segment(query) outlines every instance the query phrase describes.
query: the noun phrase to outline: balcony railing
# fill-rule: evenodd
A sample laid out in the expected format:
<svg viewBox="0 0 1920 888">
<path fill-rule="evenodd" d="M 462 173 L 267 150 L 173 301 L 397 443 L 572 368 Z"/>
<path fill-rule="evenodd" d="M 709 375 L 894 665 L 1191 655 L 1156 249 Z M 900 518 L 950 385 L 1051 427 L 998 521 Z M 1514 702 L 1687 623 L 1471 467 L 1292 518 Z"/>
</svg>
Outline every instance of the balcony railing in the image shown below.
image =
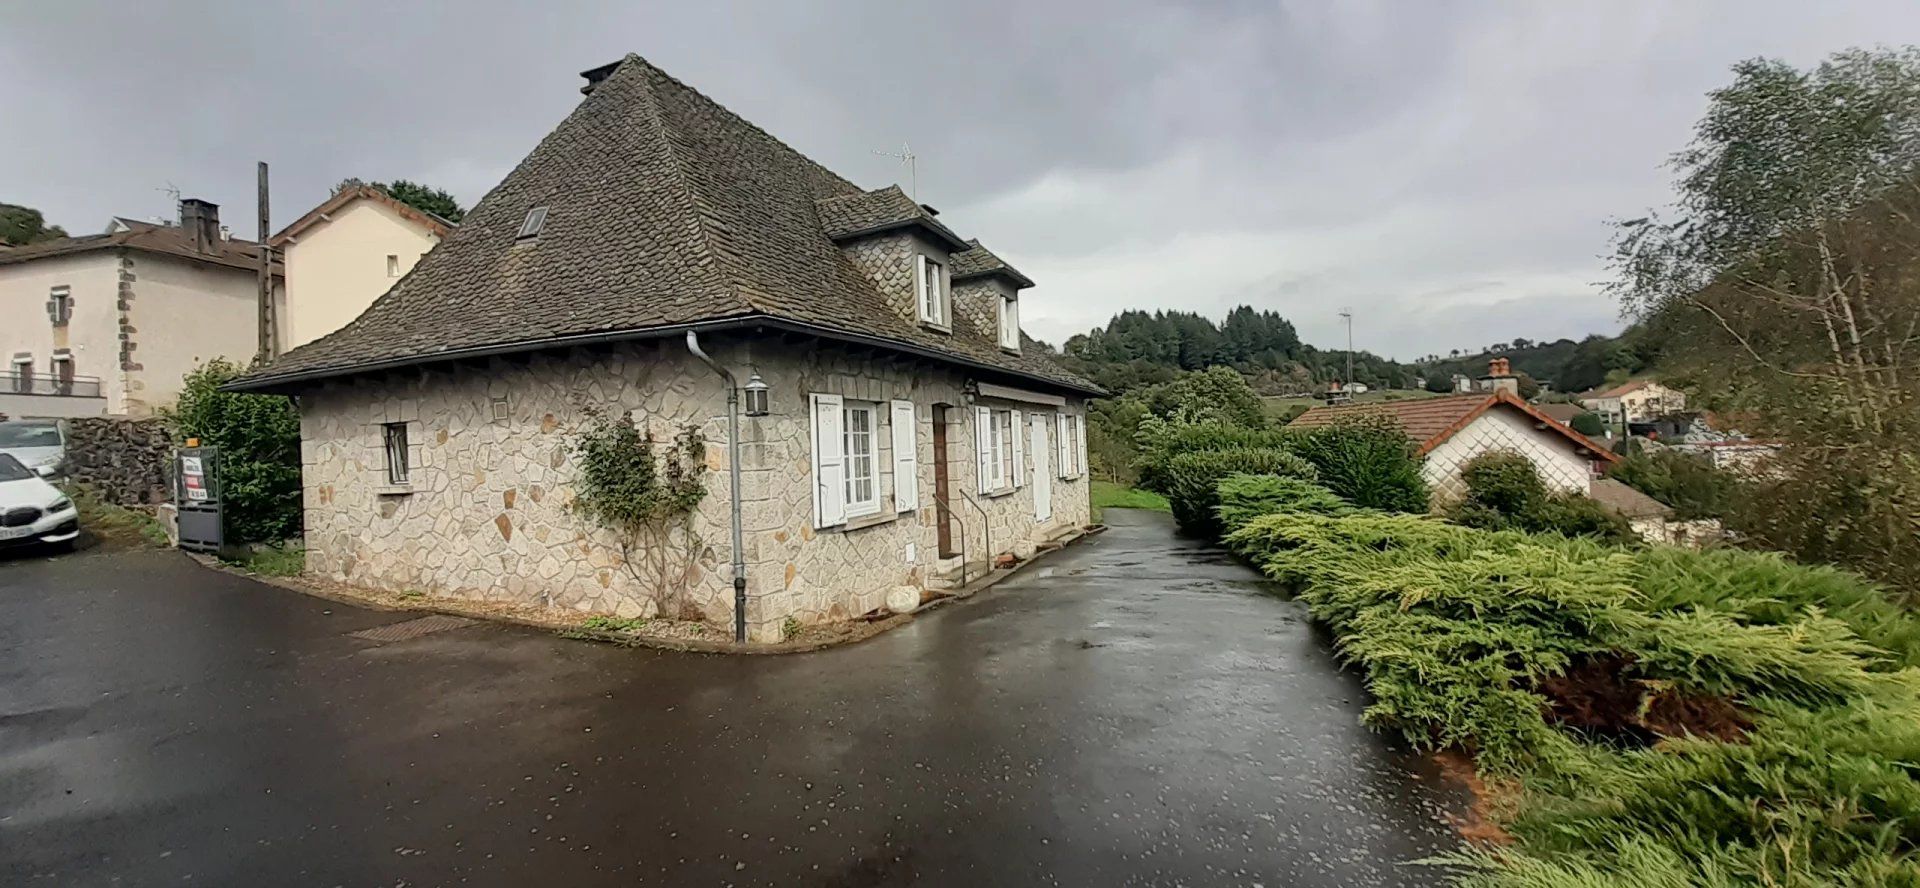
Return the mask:
<svg viewBox="0 0 1920 888">
<path fill-rule="evenodd" d="M 101 380 L 96 377 L 80 376 L 62 377 L 51 374 L 41 374 L 12 372 L 0 374 L 0 394 L 42 395 L 49 396 L 97 398 L 102 395 Z"/>
</svg>

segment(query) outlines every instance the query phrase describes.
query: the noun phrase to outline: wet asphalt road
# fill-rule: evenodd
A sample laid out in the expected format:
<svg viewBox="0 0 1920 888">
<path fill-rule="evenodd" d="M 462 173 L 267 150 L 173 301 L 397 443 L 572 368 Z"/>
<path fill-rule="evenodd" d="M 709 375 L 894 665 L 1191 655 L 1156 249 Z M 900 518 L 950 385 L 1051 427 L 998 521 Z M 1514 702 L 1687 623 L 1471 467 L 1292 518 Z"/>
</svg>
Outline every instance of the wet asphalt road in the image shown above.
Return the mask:
<svg viewBox="0 0 1920 888">
<path fill-rule="evenodd" d="M 788 657 L 724 657 L 629 650 L 483 624 L 383 645 L 345 635 L 410 616 L 350 608 L 203 569 L 174 552 L 88 555 L 0 562 L 0 882 L 10 885 L 1256 885 L 1277 886 L 1433 884 L 1440 873 L 1405 863 L 1455 846 L 1443 815 L 1460 801 L 1423 760 L 1399 753 L 1356 723 L 1363 696 L 1293 605 L 1264 594 L 1256 575 L 1220 554 L 1174 538 L 1164 516 L 1113 510 L 1111 531 L 1051 557 L 999 587 L 853 647 Z"/>
</svg>

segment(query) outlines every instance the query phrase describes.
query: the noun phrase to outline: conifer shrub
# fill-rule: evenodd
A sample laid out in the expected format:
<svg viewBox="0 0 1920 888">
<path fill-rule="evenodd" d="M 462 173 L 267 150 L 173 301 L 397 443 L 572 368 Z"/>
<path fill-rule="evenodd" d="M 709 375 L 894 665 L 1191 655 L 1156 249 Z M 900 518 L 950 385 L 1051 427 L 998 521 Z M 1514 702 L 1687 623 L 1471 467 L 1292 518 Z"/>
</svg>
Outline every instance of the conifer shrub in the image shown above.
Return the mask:
<svg viewBox="0 0 1920 888">
<path fill-rule="evenodd" d="M 1360 510 L 1322 486 L 1301 478 L 1272 475 L 1254 475 L 1236 473 L 1221 480 L 1218 485 L 1216 513 L 1223 533 L 1235 532 L 1255 518 L 1277 513 L 1302 513 L 1335 516 L 1355 514 Z"/>
<path fill-rule="evenodd" d="M 1184 532 L 1214 539 L 1220 534 L 1217 512 L 1220 480 L 1234 474 L 1273 475 L 1312 481 L 1315 476 L 1314 466 L 1290 451 L 1276 448 L 1239 448 L 1235 449 L 1189 452 L 1173 457 L 1167 466 L 1163 483 L 1175 520 Z"/>
<path fill-rule="evenodd" d="M 1312 463 L 1318 471 L 1319 482 L 1343 498 L 1361 507 L 1395 512 L 1424 513 L 1429 509 L 1430 491 L 1421 474 L 1421 456 L 1400 426 L 1389 417 L 1363 416 L 1295 433 L 1287 445 Z"/>
</svg>

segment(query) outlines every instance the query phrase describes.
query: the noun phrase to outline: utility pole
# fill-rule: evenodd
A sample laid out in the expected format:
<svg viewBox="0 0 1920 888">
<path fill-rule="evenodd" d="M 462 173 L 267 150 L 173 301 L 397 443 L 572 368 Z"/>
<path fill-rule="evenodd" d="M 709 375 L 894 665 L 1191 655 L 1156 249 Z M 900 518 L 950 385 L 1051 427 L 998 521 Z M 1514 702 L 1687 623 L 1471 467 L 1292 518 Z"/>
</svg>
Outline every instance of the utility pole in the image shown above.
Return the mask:
<svg viewBox="0 0 1920 888">
<path fill-rule="evenodd" d="M 1353 310 L 1349 307 L 1343 309 L 1338 315 L 1345 320 L 1347 329 L 1346 382 L 1350 386 L 1354 380 L 1354 351 L 1352 326 L 1353 320 Z"/>
<path fill-rule="evenodd" d="M 259 266 L 258 271 L 258 358 L 263 361 L 271 359 L 277 355 L 273 298 L 272 261 L 273 250 L 267 242 L 271 236 L 269 202 L 269 171 L 267 162 L 259 161 L 257 176 Z"/>
</svg>

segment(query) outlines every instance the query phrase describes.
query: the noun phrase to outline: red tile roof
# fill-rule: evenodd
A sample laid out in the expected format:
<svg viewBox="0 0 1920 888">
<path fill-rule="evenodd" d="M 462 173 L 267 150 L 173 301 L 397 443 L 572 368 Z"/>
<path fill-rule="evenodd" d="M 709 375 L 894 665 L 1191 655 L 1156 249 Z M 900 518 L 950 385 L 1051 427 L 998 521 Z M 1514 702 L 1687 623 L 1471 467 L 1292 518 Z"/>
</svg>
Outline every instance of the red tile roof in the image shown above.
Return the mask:
<svg viewBox="0 0 1920 888">
<path fill-rule="evenodd" d="M 126 249 L 163 254 L 200 262 L 246 270 L 258 269 L 260 248 L 257 243 L 237 238 L 216 241 L 208 252 L 196 249 L 189 233 L 181 227 L 129 220 L 121 220 L 126 226 L 124 230 L 103 234 L 64 238 L 10 248 L 0 253 L 0 264 L 22 263 L 42 258 L 109 249 Z M 276 260 L 274 273 L 279 274 L 279 264 Z"/>
<path fill-rule="evenodd" d="M 1591 452 L 1595 458 L 1609 462 L 1618 461 L 1616 455 L 1510 393 L 1495 392 L 1335 406 L 1323 406 L 1310 409 L 1289 423 L 1289 428 L 1310 428 L 1329 425 L 1351 417 L 1385 416 L 1395 420 L 1411 439 L 1419 444 L 1419 454 L 1424 455 L 1451 437 L 1489 409 L 1514 409 L 1533 419 L 1543 429 L 1563 436 L 1578 447 Z"/>
</svg>

